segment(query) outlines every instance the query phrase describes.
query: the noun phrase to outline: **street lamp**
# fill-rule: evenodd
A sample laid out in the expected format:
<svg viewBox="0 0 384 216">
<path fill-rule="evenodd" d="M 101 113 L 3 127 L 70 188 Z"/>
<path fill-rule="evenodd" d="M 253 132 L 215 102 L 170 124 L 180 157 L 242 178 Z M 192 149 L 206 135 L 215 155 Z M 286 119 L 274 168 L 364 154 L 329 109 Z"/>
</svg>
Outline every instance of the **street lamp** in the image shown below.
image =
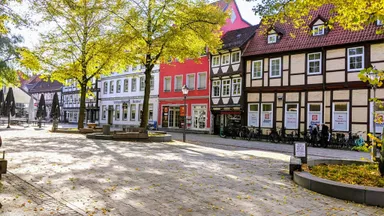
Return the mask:
<svg viewBox="0 0 384 216">
<path fill-rule="evenodd" d="M 367 75 L 367 76 L 369 79 L 371 81 L 378 79 L 378 74 L 374 71 L 376 71 L 376 67 L 374 66 L 371 70 Z M 376 124 L 375 120 L 376 112 L 376 105 L 374 101 L 373 106 L 373 134 L 376 139 Z M 376 153 L 377 149 L 376 147 L 376 143 L 375 139 L 373 139 L 372 152 L 371 158 L 373 162 L 374 161 L 376 160 Z M 371 88 L 372 86 L 373 92 L 373 98 L 376 98 L 376 94 L 377 82 L 371 82 Z"/>
<path fill-rule="evenodd" d="M 186 112 L 187 114 L 186 107 L 186 98 L 189 91 L 188 87 L 185 84 L 182 88 L 182 92 L 184 96 L 184 120 L 183 135 L 183 142 L 187 141 L 186 140 Z"/>
</svg>

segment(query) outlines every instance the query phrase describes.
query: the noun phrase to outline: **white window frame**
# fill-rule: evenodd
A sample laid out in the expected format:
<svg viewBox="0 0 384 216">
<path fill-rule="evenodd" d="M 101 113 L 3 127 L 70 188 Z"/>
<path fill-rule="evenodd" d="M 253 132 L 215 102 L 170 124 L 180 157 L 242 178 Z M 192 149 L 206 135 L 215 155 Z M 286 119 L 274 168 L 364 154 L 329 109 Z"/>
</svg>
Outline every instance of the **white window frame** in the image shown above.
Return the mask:
<svg viewBox="0 0 384 216">
<path fill-rule="evenodd" d="M 139 91 L 145 91 L 145 77 L 143 76 L 142 75 L 139 79 Z"/>
<path fill-rule="evenodd" d="M 365 59 L 364 57 L 365 51 L 363 46 L 358 46 L 360 47 L 352 47 L 347 49 L 347 65 L 348 71 L 359 71 L 363 69 L 364 69 Z M 350 58 L 353 57 L 357 57 L 360 56 L 362 57 L 362 67 L 357 69 L 351 69 L 350 66 Z M 349 50 L 354 49 L 359 49 L 357 48 L 362 48 L 363 52 L 362 54 L 351 55 L 349 54 Z"/>
<path fill-rule="evenodd" d="M 130 110 L 130 113 L 129 111 L 130 116 L 130 118 L 129 116 L 130 121 L 136 121 L 137 117 L 137 104 L 130 104 L 130 108 L 129 106 Z M 135 107 L 135 116 L 133 120 L 132 116 L 132 109 L 133 111 L 132 107 Z"/>
<path fill-rule="evenodd" d="M 109 93 L 108 89 L 109 91 L 108 86 L 108 81 L 105 81 L 103 85 L 103 94 L 108 94 Z"/>
<path fill-rule="evenodd" d="M 231 79 L 225 79 L 220 83 L 222 83 L 221 92 L 222 97 L 230 97 L 231 93 Z M 226 94 L 224 94 L 224 85 L 228 86 L 226 85 L 228 85 L 229 91 L 228 90 L 228 95 Z M 229 81 L 229 84 L 224 84 L 225 81 Z"/>
<path fill-rule="evenodd" d="M 226 54 L 222 54 L 221 59 L 221 66 L 229 65 L 231 60 L 230 61 L 231 56 L 230 58 L 230 53 L 224 53 Z M 228 62 L 226 63 L 223 62 L 226 56 L 228 56 Z"/>
<path fill-rule="evenodd" d="M 322 52 L 317 52 L 313 53 L 308 53 L 307 56 L 307 74 L 310 75 L 321 74 L 322 70 Z M 319 70 L 319 72 L 311 73 L 310 72 L 310 64 L 311 62 L 315 62 L 318 61 L 320 62 L 319 67 L 320 72 Z M 320 59 L 312 60 L 310 60 L 309 56 L 312 55 L 317 55 L 315 54 L 320 54 Z"/>
<path fill-rule="evenodd" d="M 197 90 L 203 90 L 207 89 L 207 73 L 205 72 L 200 72 L 198 73 L 197 74 Z M 200 87 L 200 76 L 201 74 L 205 74 L 205 87 L 203 88 Z"/>
<path fill-rule="evenodd" d="M 121 108 L 120 104 L 116 104 L 118 105 L 115 105 L 115 120 L 120 121 L 121 119 Z M 120 115 L 117 115 L 118 114 Z"/>
<path fill-rule="evenodd" d="M 232 52 L 231 55 L 231 64 L 233 64 L 240 63 L 241 59 L 241 51 L 235 51 L 237 52 Z M 235 54 L 239 54 L 239 60 L 237 61 L 233 61 L 233 55 Z"/>
<path fill-rule="evenodd" d="M 183 84 L 183 75 L 177 75 L 175 76 L 174 85 L 174 91 L 176 92 L 180 92 L 182 88 Z M 181 85 L 180 89 L 177 89 L 177 78 L 180 77 L 181 79 Z"/>
<path fill-rule="evenodd" d="M 251 68 L 252 72 L 251 76 L 252 74 L 252 79 L 261 79 L 263 76 L 263 60 L 255 60 L 257 61 L 252 61 L 252 63 Z M 255 76 L 255 70 L 254 72 L 255 68 L 254 65 L 256 62 L 260 62 L 261 66 L 260 76 Z"/>
<path fill-rule="evenodd" d="M 325 34 L 325 25 L 321 24 L 323 25 L 317 25 L 312 27 L 312 35 L 315 36 L 320 36 Z"/>
<path fill-rule="evenodd" d="M 281 62 L 281 57 L 277 57 L 279 58 L 271 58 L 269 61 L 270 66 L 269 67 L 270 71 L 269 72 L 271 78 L 280 77 L 281 77 L 282 72 L 281 74 L 282 65 Z M 273 77 L 272 72 L 272 61 L 275 60 L 279 60 L 279 75 L 274 75 Z"/>
<path fill-rule="evenodd" d="M 102 116 L 102 120 L 105 120 L 107 117 L 107 106 L 106 105 L 102 105 L 102 110 L 101 114 Z"/>
<path fill-rule="evenodd" d="M 232 84 L 231 95 L 234 96 L 241 96 L 242 86 L 242 81 L 241 77 L 235 77 L 237 78 L 232 78 L 232 82 L 231 80 Z M 240 91 L 239 94 L 234 94 L 234 91 L 235 87 L 234 87 L 237 83 L 240 87 Z M 234 80 L 238 80 L 240 82 L 236 83 L 234 82 Z"/>
<path fill-rule="evenodd" d="M 195 78 L 195 74 L 193 73 L 189 73 L 191 74 L 187 74 L 186 77 L 186 84 L 188 88 L 188 90 L 194 90 L 195 88 L 196 81 Z M 190 76 L 193 76 L 193 84 L 194 86 L 193 87 L 189 86 L 189 80 Z"/>
<path fill-rule="evenodd" d="M 348 132 L 349 130 L 349 124 L 350 120 L 349 118 L 350 114 L 349 113 L 350 111 L 349 106 L 349 102 L 333 102 L 332 105 L 332 131 L 337 131 Z M 345 130 L 337 130 L 333 127 L 335 127 L 335 105 L 337 105 L 338 104 L 347 104 L 347 119 L 346 123 L 347 125 L 347 129 Z M 337 111 L 340 112 L 342 111 Z"/>
<path fill-rule="evenodd" d="M 163 88 L 164 86 L 163 91 L 166 92 L 170 92 L 172 88 L 171 84 L 172 82 L 172 76 L 165 76 L 164 78 L 164 82 L 163 86 L 164 84 Z M 169 89 L 166 89 L 166 80 L 169 79 Z"/>
<path fill-rule="evenodd" d="M 378 26 L 382 26 L 383 24 L 382 20 L 378 19 L 376 21 L 376 25 Z"/>
<path fill-rule="evenodd" d="M 221 61 L 220 55 L 215 55 L 217 56 L 212 56 L 212 67 L 216 67 L 220 66 L 220 59 Z M 218 63 L 219 64 L 214 64 L 215 62 L 214 58 L 215 59 L 217 59 Z"/>
<path fill-rule="evenodd" d="M 323 104 L 321 103 L 308 103 L 307 108 L 307 128 L 309 128 L 311 121 L 310 115 L 311 113 L 309 112 L 319 112 L 319 114 L 321 118 L 319 119 L 319 123 L 323 123 Z M 311 111 L 310 108 L 311 105 L 320 105 L 320 111 Z"/>
<path fill-rule="evenodd" d="M 274 106 L 273 108 L 273 103 L 261 103 L 260 107 L 261 111 L 261 116 L 260 120 L 263 120 L 263 116 L 264 112 L 270 112 L 271 125 L 269 126 L 267 126 L 263 125 L 263 121 L 261 121 L 261 127 L 264 128 L 273 128 L 273 123 L 274 119 L 273 112 Z M 265 105 L 266 104 L 270 104 L 271 106 L 271 111 L 264 111 L 263 109 L 263 105 Z"/>
<path fill-rule="evenodd" d="M 150 90 L 154 90 L 154 86 L 155 80 L 154 82 L 155 77 L 152 75 L 151 74 L 150 85 Z"/>
<path fill-rule="evenodd" d="M 137 90 L 137 78 L 135 77 L 136 78 L 132 78 L 131 81 L 131 92 L 136 92 Z M 133 80 L 135 80 L 135 84 L 133 84 Z"/>
<path fill-rule="evenodd" d="M 277 42 L 277 34 L 272 34 L 268 35 L 268 44 L 273 44 Z"/>
<path fill-rule="evenodd" d="M 128 92 L 129 90 L 129 79 L 124 79 L 123 82 L 123 92 Z"/>
<path fill-rule="evenodd" d="M 216 98 L 221 96 L 221 80 L 213 80 L 212 83 L 212 98 Z M 215 87 L 218 86 L 219 88 L 219 95 L 217 96 L 214 95 L 215 91 L 214 92 L 214 87 Z M 215 86 L 215 83 L 219 83 L 217 84 Z"/>
<path fill-rule="evenodd" d="M 248 114 L 247 125 L 250 126 L 259 127 L 260 123 L 260 118 L 259 120 L 260 114 L 260 104 L 258 103 L 252 103 L 248 104 Z M 250 122 L 250 117 L 252 113 L 256 114 L 257 118 L 257 122 L 256 125 L 251 125 Z M 257 105 L 257 111 L 252 111 L 251 112 L 250 107 L 254 105 Z"/>
<path fill-rule="evenodd" d="M 284 125 L 286 129 L 298 129 L 299 127 L 299 104 L 297 103 L 286 103 L 285 106 L 284 124 Z M 288 111 L 287 109 L 288 105 L 296 105 L 296 120 L 295 127 L 287 127 L 287 117 L 289 113 L 289 112 L 293 112 L 292 111 Z"/>
<path fill-rule="evenodd" d="M 116 81 L 116 93 L 121 93 L 121 88 L 122 84 L 121 86 L 121 80 L 120 79 Z"/>
<path fill-rule="evenodd" d="M 114 82 L 115 84 L 114 80 L 111 80 L 109 83 L 109 93 L 113 94 L 115 91 L 114 86 Z"/>
</svg>

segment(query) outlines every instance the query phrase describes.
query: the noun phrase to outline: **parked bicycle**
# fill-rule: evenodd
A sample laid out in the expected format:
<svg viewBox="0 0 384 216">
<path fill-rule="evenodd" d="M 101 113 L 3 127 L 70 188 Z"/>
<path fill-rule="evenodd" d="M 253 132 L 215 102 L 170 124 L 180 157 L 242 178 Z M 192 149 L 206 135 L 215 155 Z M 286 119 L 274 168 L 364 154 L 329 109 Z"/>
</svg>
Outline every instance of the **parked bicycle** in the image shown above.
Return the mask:
<svg viewBox="0 0 384 216">
<path fill-rule="evenodd" d="M 249 142 L 252 139 L 256 139 L 254 140 L 260 141 L 262 138 L 262 130 L 259 128 L 257 128 L 253 126 L 251 126 L 249 130 L 248 139 Z"/>
</svg>

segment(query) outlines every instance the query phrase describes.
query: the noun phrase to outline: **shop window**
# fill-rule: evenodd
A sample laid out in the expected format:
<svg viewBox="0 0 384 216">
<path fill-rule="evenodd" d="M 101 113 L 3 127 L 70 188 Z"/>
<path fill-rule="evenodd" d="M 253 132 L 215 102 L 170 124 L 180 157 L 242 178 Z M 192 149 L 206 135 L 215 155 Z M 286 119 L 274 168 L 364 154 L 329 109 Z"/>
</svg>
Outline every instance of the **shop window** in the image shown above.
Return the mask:
<svg viewBox="0 0 384 216">
<path fill-rule="evenodd" d="M 119 122 L 120 118 L 120 105 L 116 105 L 115 108 L 115 120 L 118 120 Z"/>
<path fill-rule="evenodd" d="M 131 92 L 136 92 L 137 86 L 137 82 L 136 81 L 137 79 L 136 78 L 132 78 L 131 83 Z"/>
<path fill-rule="evenodd" d="M 117 87 L 116 92 L 119 93 L 121 92 L 121 80 L 117 80 Z"/>
<path fill-rule="evenodd" d="M 298 104 L 294 103 L 296 104 L 286 104 L 285 107 L 285 124 L 284 124 L 286 129 L 298 129 L 299 116 L 298 115 Z"/>
<path fill-rule="evenodd" d="M 225 80 L 223 80 L 222 83 L 222 97 L 230 96 L 231 82 L 231 80 L 229 79 Z"/>
<path fill-rule="evenodd" d="M 241 94 L 241 78 L 236 78 L 232 79 L 232 96 L 240 96 Z"/>
<path fill-rule="evenodd" d="M 281 58 L 272 58 L 274 59 L 270 59 L 270 77 L 281 77 Z"/>
<path fill-rule="evenodd" d="M 364 67 L 364 47 L 358 47 L 354 48 L 349 48 L 348 51 L 348 71 L 358 71 L 363 69 Z"/>
<path fill-rule="evenodd" d="M 128 120 L 128 107 L 127 103 L 123 103 L 123 107 L 122 105 L 123 111 L 123 120 Z"/>
<path fill-rule="evenodd" d="M 183 76 L 179 75 L 180 76 L 175 76 L 175 90 L 173 91 L 181 91 L 182 87 L 182 80 Z"/>
<path fill-rule="evenodd" d="M 248 107 L 248 126 L 260 127 L 259 126 L 259 104 L 249 104 Z"/>
<path fill-rule="evenodd" d="M 262 107 L 261 114 L 261 127 L 270 128 L 274 127 L 273 126 L 273 104 L 271 103 L 262 103 L 261 106 Z"/>
<path fill-rule="evenodd" d="M 222 60 L 221 64 L 222 66 L 227 65 L 230 63 L 230 54 L 228 53 L 224 54 L 223 53 L 221 60 Z"/>
<path fill-rule="evenodd" d="M 136 104 L 131 104 L 130 109 L 130 115 L 131 113 L 130 117 L 130 121 L 136 121 Z"/>
<path fill-rule="evenodd" d="M 372 121 L 374 118 L 373 108 L 374 102 L 370 102 L 370 107 L 371 111 L 370 115 L 370 119 L 373 119 L 369 122 L 371 122 L 370 127 L 372 133 L 373 131 L 373 125 L 375 125 L 375 132 L 378 133 L 382 133 L 384 125 L 383 120 L 384 122 L 384 104 L 379 102 L 375 103 L 375 122 Z"/>
<path fill-rule="evenodd" d="M 308 74 L 320 74 L 321 72 L 321 52 L 316 52 L 318 53 L 312 53 L 308 54 Z"/>
<path fill-rule="evenodd" d="M 335 131 L 349 131 L 349 107 L 348 109 L 349 103 L 347 102 L 343 103 L 333 103 L 333 124 L 332 124 L 334 132 Z"/>
<path fill-rule="evenodd" d="M 321 124 L 322 120 L 322 105 L 321 103 L 319 104 L 308 104 L 308 115 L 307 120 L 308 118 L 307 124 L 307 128 L 309 128 L 309 126 L 313 126 L 312 127 L 315 125 Z"/>
<path fill-rule="evenodd" d="M 196 129 L 205 129 L 206 125 L 206 113 L 207 107 L 204 105 L 200 105 L 202 106 L 193 106 L 193 127 Z"/>
<path fill-rule="evenodd" d="M 171 77 L 164 77 L 164 92 L 168 92 L 171 91 Z"/>
<path fill-rule="evenodd" d="M 262 78 L 262 69 L 263 71 L 262 64 L 262 60 L 256 60 L 258 61 L 253 61 L 252 64 L 252 79 L 257 79 Z"/>
<path fill-rule="evenodd" d="M 220 66 L 220 55 L 216 55 L 218 56 L 213 56 L 212 59 L 212 67 L 215 67 Z"/>
<path fill-rule="evenodd" d="M 236 51 L 238 52 L 233 52 L 231 55 L 231 63 L 234 64 L 235 63 L 239 63 L 240 61 L 240 51 Z"/>
<path fill-rule="evenodd" d="M 212 97 L 220 97 L 220 92 L 221 82 L 220 80 L 216 80 L 212 82 Z"/>
<path fill-rule="evenodd" d="M 128 86 L 129 88 L 128 83 L 128 79 L 124 79 L 124 92 L 128 92 Z"/>
<path fill-rule="evenodd" d="M 114 81 L 110 81 L 110 93 L 114 93 Z"/>
<path fill-rule="evenodd" d="M 195 86 L 195 74 L 188 74 L 187 77 L 187 86 L 189 90 L 194 90 Z"/>
</svg>

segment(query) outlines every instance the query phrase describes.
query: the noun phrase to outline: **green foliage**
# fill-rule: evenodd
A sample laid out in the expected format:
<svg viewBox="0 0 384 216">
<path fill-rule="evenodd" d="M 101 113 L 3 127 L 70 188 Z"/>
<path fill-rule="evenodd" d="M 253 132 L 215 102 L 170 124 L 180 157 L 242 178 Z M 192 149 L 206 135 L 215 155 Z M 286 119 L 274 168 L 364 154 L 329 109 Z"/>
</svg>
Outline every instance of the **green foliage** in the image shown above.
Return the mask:
<svg viewBox="0 0 384 216">
<path fill-rule="evenodd" d="M 365 152 L 370 152 L 370 148 L 364 145 L 362 146 L 355 146 L 351 149 L 354 151 Z"/>
</svg>

